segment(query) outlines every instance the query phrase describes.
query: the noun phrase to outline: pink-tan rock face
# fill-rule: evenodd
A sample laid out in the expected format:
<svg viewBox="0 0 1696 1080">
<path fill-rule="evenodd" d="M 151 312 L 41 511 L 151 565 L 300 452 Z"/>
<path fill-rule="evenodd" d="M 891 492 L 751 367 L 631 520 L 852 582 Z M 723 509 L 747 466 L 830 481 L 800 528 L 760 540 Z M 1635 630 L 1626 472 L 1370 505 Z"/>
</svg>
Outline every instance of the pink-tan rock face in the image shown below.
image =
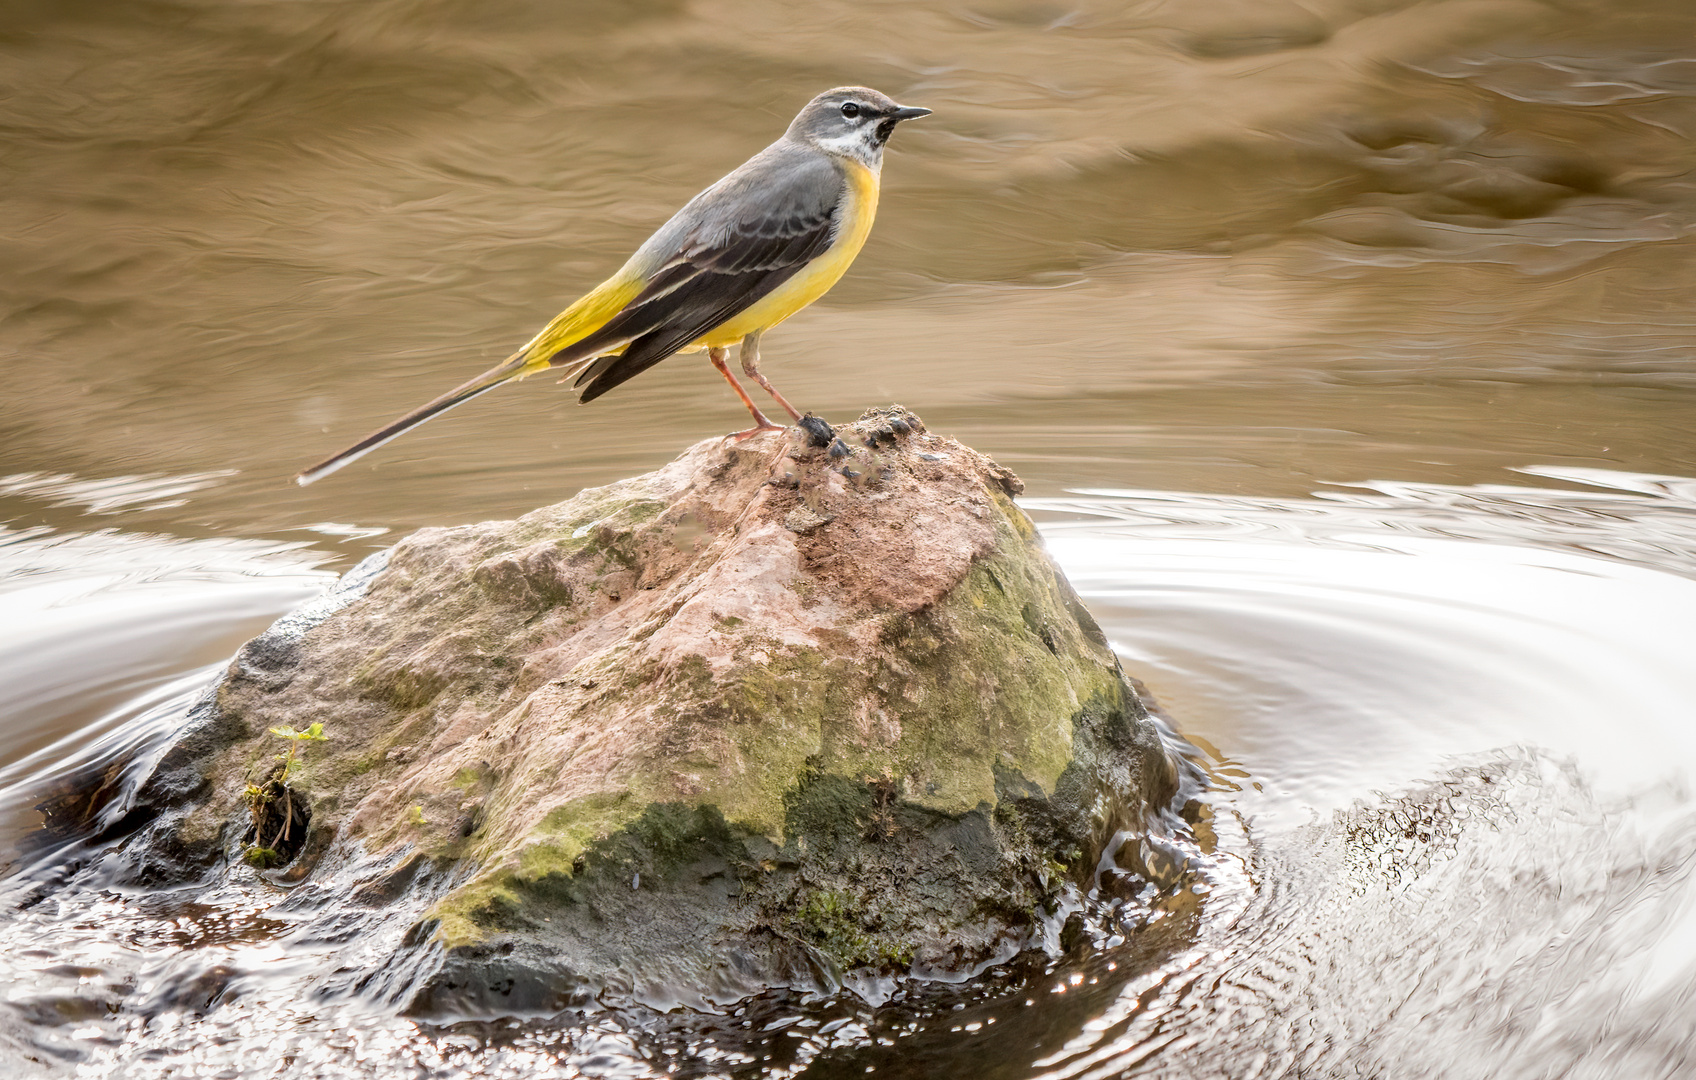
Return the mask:
<svg viewBox="0 0 1696 1080">
<path fill-rule="evenodd" d="M 275 725 L 321 723 L 328 741 L 308 744 L 286 780 L 310 815 L 276 880 L 307 881 L 331 851 L 376 866 L 411 857 L 404 883 L 435 882 L 413 939 L 443 958 L 421 1006 L 459 1012 L 557 1004 L 563 994 L 622 994 L 655 1004 L 730 1000 L 770 985 L 826 985 L 855 972 L 942 974 L 1004 956 L 1027 939 L 1063 870 L 1086 877 L 1111 835 L 1172 798 L 1175 769 L 1102 638 L 1011 499 L 1019 482 L 990 460 L 895 409 L 870 412 L 827 447 L 808 446 L 804 431 L 699 443 L 665 468 L 508 521 L 422 531 L 396 546 L 356 596 L 258 638 L 233 663 L 202 726 L 166 757 L 154 788 L 180 808 L 167 822 L 171 847 L 238 858 L 252 813 L 243 793 L 272 764 Z"/>
</svg>

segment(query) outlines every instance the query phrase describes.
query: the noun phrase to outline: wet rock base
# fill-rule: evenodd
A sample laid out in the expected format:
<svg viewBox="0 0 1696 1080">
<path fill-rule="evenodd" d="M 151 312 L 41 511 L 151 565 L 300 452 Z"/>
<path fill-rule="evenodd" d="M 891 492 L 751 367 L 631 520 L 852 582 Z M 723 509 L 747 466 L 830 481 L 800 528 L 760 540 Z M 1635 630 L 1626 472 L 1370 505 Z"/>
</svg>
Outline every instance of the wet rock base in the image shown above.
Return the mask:
<svg viewBox="0 0 1696 1080">
<path fill-rule="evenodd" d="M 351 572 L 338 589 L 248 644 L 139 791 L 125 861 L 133 885 L 256 874 L 325 912 L 387 912 L 411 925 L 393 968 L 407 970 L 409 1008 L 426 1017 L 534 1013 L 615 1002 L 714 1008 L 780 987 L 885 998 L 903 980 L 954 980 L 1007 961 L 1053 932 L 1067 897 L 1094 886 L 1105 855 L 1171 808 L 1184 764 L 1168 749 L 1103 638 L 1016 505 L 1017 477 L 896 406 L 842 427 L 700 443 L 667 467 L 510 521 L 422 531 Z M 298 744 L 279 778 L 279 732 L 299 738 L 315 723 L 323 739 Z"/>
</svg>

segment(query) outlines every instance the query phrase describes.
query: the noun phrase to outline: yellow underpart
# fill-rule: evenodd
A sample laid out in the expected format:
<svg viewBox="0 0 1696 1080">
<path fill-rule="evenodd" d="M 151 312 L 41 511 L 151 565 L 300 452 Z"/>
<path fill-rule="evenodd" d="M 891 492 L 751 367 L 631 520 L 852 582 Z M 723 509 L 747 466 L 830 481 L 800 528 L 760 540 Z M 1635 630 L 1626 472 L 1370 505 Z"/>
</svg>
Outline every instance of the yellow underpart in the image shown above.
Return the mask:
<svg viewBox="0 0 1696 1080">
<path fill-rule="evenodd" d="M 848 182 L 839 233 L 829 249 L 778 289 L 685 348 L 682 352 L 735 344 L 749 334 L 775 326 L 818 299 L 842 277 L 863 246 L 875 218 L 879 193 L 879 174 L 853 160 L 843 160 Z M 558 315 L 501 369 L 508 372 L 521 365 L 520 373 L 506 377 L 520 379 L 549 367 L 547 359 L 602 327 L 639 294 L 648 282 L 632 262 Z M 623 352 L 620 347 L 608 350 L 608 355 Z"/>
<path fill-rule="evenodd" d="M 875 219 L 879 190 L 879 174 L 852 160 L 843 159 L 848 181 L 845 205 L 840 216 L 840 231 L 830 248 L 773 292 L 691 344 L 690 349 L 727 346 L 738 342 L 748 334 L 768 329 L 798 312 L 819 298 L 841 278 L 863 246 Z"/>
</svg>

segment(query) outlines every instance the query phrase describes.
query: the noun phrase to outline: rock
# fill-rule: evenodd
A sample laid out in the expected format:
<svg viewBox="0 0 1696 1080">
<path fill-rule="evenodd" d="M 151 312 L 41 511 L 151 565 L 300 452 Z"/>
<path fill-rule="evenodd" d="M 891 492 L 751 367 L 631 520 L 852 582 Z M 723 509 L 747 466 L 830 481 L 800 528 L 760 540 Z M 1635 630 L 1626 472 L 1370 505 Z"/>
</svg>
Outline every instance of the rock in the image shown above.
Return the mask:
<svg viewBox="0 0 1696 1080">
<path fill-rule="evenodd" d="M 1096 625 L 1045 554 L 1030 520 L 1012 503 L 1017 477 L 895 407 L 834 431 L 702 441 L 664 468 L 507 521 L 421 531 L 352 572 L 338 590 L 248 644 L 139 794 L 147 826 L 131 843 L 138 876 L 160 880 L 172 866 L 210 874 L 259 874 L 287 886 L 338 868 L 332 905 L 398 911 L 415 920 L 407 948 L 437 958 L 409 993 L 418 1012 L 468 1014 L 551 1010 L 594 998 L 711 1006 L 777 986 L 873 989 L 889 977 L 956 977 L 1008 957 L 1034 940 L 1068 880 L 1087 888 L 1105 848 L 1172 800 L 1178 771 Z M 275 728 L 319 723 L 326 740 L 301 742 L 283 777 Z"/>
</svg>

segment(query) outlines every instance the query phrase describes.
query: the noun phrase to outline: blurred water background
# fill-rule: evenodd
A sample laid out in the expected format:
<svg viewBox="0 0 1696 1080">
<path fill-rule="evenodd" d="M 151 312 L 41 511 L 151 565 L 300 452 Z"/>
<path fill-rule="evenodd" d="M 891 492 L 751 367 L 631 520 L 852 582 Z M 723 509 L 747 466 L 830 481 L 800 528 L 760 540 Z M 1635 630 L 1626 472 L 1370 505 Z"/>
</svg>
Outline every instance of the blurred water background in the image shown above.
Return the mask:
<svg viewBox="0 0 1696 1080">
<path fill-rule="evenodd" d="M 766 337 L 766 372 L 795 404 L 836 420 L 894 400 L 1019 472 L 1054 551 L 1167 717 L 1211 756 L 1213 833 L 1191 856 L 1211 886 L 1170 909 L 1165 929 L 956 991 L 873 1009 L 850 1000 L 753 1005 L 714 1041 L 634 1017 L 427 1028 L 322 985 L 337 952 L 298 937 L 268 887 L 181 903 L 71 889 L 0 912 L 0 1061 L 10 1076 L 728 1075 L 1467 1077 L 1679 1077 L 1696 1069 L 1696 312 L 1696 18 L 1689 0 L 951 0 L 939 3 L 583 0 L 5 0 L 0 16 L 0 838 L 13 868 L 43 782 L 164 737 L 235 646 L 365 554 L 418 527 L 508 516 L 665 463 L 691 442 L 742 426 L 746 415 L 700 356 L 678 356 L 587 408 L 541 378 L 478 400 L 304 491 L 288 483 L 296 470 L 501 358 L 611 269 L 688 197 L 768 143 L 813 92 L 859 82 L 936 112 L 898 131 L 886 160 L 880 219 L 854 269 L 829 296 Z M 226 972 L 203 1001 L 170 990 L 215 967 Z"/>
</svg>

